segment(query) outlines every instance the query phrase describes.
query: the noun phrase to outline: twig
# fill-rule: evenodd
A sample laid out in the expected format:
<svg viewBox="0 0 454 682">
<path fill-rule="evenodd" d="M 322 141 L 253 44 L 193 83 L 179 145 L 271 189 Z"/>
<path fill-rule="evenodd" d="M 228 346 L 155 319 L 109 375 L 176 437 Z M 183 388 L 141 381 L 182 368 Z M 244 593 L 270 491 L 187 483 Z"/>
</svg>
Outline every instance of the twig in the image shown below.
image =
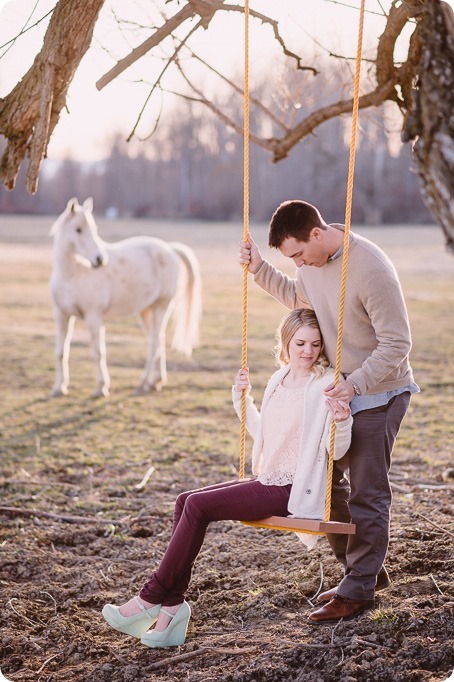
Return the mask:
<svg viewBox="0 0 454 682">
<path fill-rule="evenodd" d="M 328 649 L 341 648 L 347 646 L 353 642 L 357 642 L 360 644 L 377 648 L 390 648 L 382 645 L 367 641 L 367 640 L 360 639 L 354 636 L 334 641 L 334 631 L 333 631 L 330 643 L 308 643 L 283 640 L 279 640 L 279 644 L 284 644 L 293 647 L 299 647 L 311 649 Z"/>
<path fill-rule="evenodd" d="M 57 603 L 54 597 L 48 592 L 42 592 L 39 594 L 43 594 L 48 596 L 53 601 L 54 607 L 54 613 L 57 614 Z"/>
<path fill-rule="evenodd" d="M 13 597 L 8 600 L 9 601 L 5 604 L 10 607 L 14 613 L 25 620 L 32 625 L 35 626 L 37 625 L 37 622 L 42 625 L 46 625 L 42 621 L 38 619 L 38 621 L 33 621 L 16 610 L 12 603 L 14 601 L 20 601 L 16 598 Z"/>
<path fill-rule="evenodd" d="M 356 6 L 342 2 L 340 2 L 337 0 L 328 0 L 331 4 L 343 6 L 357 11 L 359 8 Z M 380 16 L 387 16 L 384 11 L 384 9 L 382 13 L 379 12 L 366 9 L 366 13 L 373 15 Z"/>
<path fill-rule="evenodd" d="M 452 537 L 454 537 L 454 533 L 450 531 L 445 529 L 428 518 L 419 512 L 415 512 L 416 514 L 422 518 L 427 522 L 435 527 L 444 533 L 448 534 Z"/>
<path fill-rule="evenodd" d="M 59 653 L 58 653 L 51 656 L 44 662 L 40 668 L 36 673 L 36 674 L 40 674 L 46 665 L 53 659 L 60 655 Z"/>
<path fill-rule="evenodd" d="M 109 651 L 119 662 L 123 664 L 127 664 L 129 662 L 124 658 L 122 657 L 118 654 L 115 651 L 112 647 L 109 647 Z"/>
<path fill-rule="evenodd" d="M 18 485 L 23 486 L 27 486 L 29 485 L 34 486 L 43 485 L 43 480 L 31 479 L 27 481 L 19 479 L 6 478 L 4 479 L 0 479 L 0 486 Z M 52 487 L 58 487 L 73 488 L 80 489 L 80 484 L 73 484 L 65 482 L 52 481 Z"/>
<path fill-rule="evenodd" d="M 151 465 L 146 472 L 140 483 L 136 484 L 135 487 L 137 490 L 141 490 L 144 488 L 152 474 L 154 473 L 155 469 L 156 468 L 152 465 Z"/>
<path fill-rule="evenodd" d="M 383 645 L 379 644 L 358 638 L 354 636 L 353 635 L 352 640 L 353 642 L 367 646 L 369 646 L 375 648 L 390 648 Z"/>
<path fill-rule="evenodd" d="M 233 81 L 229 79 L 207 62 L 195 53 L 189 48 L 188 48 L 192 56 L 226 83 L 236 92 L 243 97 L 243 90 Z M 273 121 L 281 128 L 287 131 L 289 130 L 288 126 L 282 121 L 268 108 L 254 96 L 250 96 L 250 101 L 255 106 L 261 110 Z"/>
<path fill-rule="evenodd" d="M 399 492 L 404 494 L 408 494 L 411 490 L 409 487 L 405 487 L 396 483 L 392 481 L 390 481 L 390 486 L 393 491 Z"/>
<path fill-rule="evenodd" d="M 315 643 L 307 643 L 298 641 L 280 640 L 279 639 L 279 643 L 293 648 L 300 647 L 311 649 L 329 649 L 344 646 L 349 642 L 329 643 L 323 643 L 319 644 Z"/>
<path fill-rule="evenodd" d="M 97 81 L 96 86 L 99 91 L 114 79 L 132 64 L 167 37 L 182 24 L 188 19 L 193 17 L 196 12 L 193 6 L 187 4 L 171 18 L 166 20 L 164 24 L 155 31 L 152 35 L 125 57 L 118 61 L 116 65 Z"/>
<path fill-rule="evenodd" d="M 33 516 L 51 519 L 69 523 L 92 523 L 115 524 L 120 524 L 121 520 L 114 520 L 101 518 L 67 515 L 63 515 L 37 510 L 20 508 L 16 507 L 0 506 L 0 513 L 22 516 Z"/>
<path fill-rule="evenodd" d="M 156 88 L 161 88 L 161 81 L 166 71 L 172 63 L 176 61 L 178 57 L 178 53 L 183 47 L 195 31 L 197 31 L 199 27 L 203 26 L 203 19 L 201 19 L 190 31 L 184 38 L 176 48 L 173 54 L 169 59 L 153 84 L 150 91 L 147 96 L 131 132 L 128 136 L 127 141 L 128 143 L 134 135 L 137 128 L 141 120 L 143 114 Z M 149 139 L 150 136 L 144 139 Z"/>
<path fill-rule="evenodd" d="M 323 583 L 324 578 L 323 565 L 321 561 L 320 564 L 320 580 L 318 588 L 315 594 L 310 597 L 303 595 L 309 605 L 313 608 L 314 606 L 313 600 L 317 598 L 317 597 L 320 593 Z"/>
<path fill-rule="evenodd" d="M 427 490 L 454 490 L 454 485 L 452 484 L 439 484 L 419 483 L 412 486 L 412 490 L 416 489 Z"/>
<path fill-rule="evenodd" d="M 398 481 L 408 486 L 419 486 L 432 488 L 437 489 L 439 488 L 444 489 L 443 487 L 446 483 L 441 483 L 434 479 L 423 479 L 409 476 L 408 472 L 391 471 L 390 476 L 390 481 Z M 454 488 L 454 484 L 448 484 L 448 488 Z"/>
<path fill-rule="evenodd" d="M 316 592 L 310 599 L 311 600 L 316 599 L 317 597 L 320 593 L 323 583 L 324 579 L 324 575 L 323 566 L 322 562 L 320 562 L 320 581 L 319 586 Z"/>
<path fill-rule="evenodd" d="M 114 558 L 106 556 L 96 555 L 88 555 L 78 554 L 76 556 L 57 550 L 52 545 L 53 555 L 58 555 L 58 559 L 62 564 L 66 561 L 70 561 L 72 565 L 78 565 L 84 562 L 93 562 L 98 563 L 101 561 L 109 562 L 110 565 L 114 565 L 120 563 L 126 563 L 139 566 L 143 566 L 143 560 L 116 557 Z M 23 547 L 17 554 L 13 554 L 14 557 L 18 556 L 20 561 L 23 555 L 22 549 L 28 550 L 43 557 L 48 557 L 49 553 L 48 549 L 44 550 L 40 548 L 35 547 L 32 549 Z M 3 543 L 6 544 L 7 540 Z M 3 546 L 1 543 L 0 547 Z M 45 594 L 50 594 L 46 592 Z"/>
<path fill-rule="evenodd" d="M 428 481 L 424 482 L 424 481 L 415 482 L 415 479 L 401 478 L 399 479 L 405 484 L 403 485 L 398 484 L 394 481 L 390 481 L 391 488 L 392 488 L 398 492 L 405 493 L 415 490 L 454 490 L 454 485 L 451 483 L 432 483 Z"/>
<path fill-rule="evenodd" d="M 441 596 L 445 596 L 445 595 L 441 589 L 439 587 L 432 573 L 430 573 L 429 576 L 431 579 L 435 587 Z"/>
<path fill-rule="evenodd" d="M 2 45 L 0 45 L 0 49 L 2 49 L 9 45 L 10 47 L 4 53 L 0 55 L 0 60 L 4 55 L 8 51 L 20 36 L 33 29 L 46 19 L 53 12 L 54 8 L 50 9 L 44 16 L 37 20 L 33 25 L 27 26 L 28 21 L 30 20 L 31 16 L 29 18 L 22 29 L 21 29 L 19 33 Z"/>
<path fill-rule="evenodd" d="M 120 563 L 125 563 L 134 564 L 138 566 L 143 566 L 144 564 L 143 560 L 138 560 L 123 558 L 116 558 L 99 556 L 81 555 L 77 555 L 77 557 L 70 557 L 73 564 L 82 561 L 92 561 L 98 563 L 101 561 L 108 561 L 112 565 Z M 63 560 L 69 558 L 68 556 L 61 557 Z"/>
<path fill-rule="evenodd" d="M 237 655 L 253 653 L 257 651 L 257 647 L 237 648 L 232 649 L 228 648 L 202 647 L 200 649 L 175 656 L 165 658 L 144 668 L 145 673 L 151 670 L 156 670 L 160 668 L 165 667 L 171 664 L 175 664 L 195 658 L 195 657 L 209 653 L 217 653 L 221 655 Z"/>
</svg>

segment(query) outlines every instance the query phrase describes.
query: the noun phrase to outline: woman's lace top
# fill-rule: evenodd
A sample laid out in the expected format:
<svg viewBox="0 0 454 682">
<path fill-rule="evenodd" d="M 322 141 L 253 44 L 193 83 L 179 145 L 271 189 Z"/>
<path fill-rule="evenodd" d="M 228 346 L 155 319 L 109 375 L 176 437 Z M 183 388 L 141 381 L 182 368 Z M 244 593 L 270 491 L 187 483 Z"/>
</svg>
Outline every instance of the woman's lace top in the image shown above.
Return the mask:
<svg viewBox="0 0 454 682">
<path fill-rule="evenodd" d="M 276 388 L 264 409 L 263 420 L 263 457 L 262 464 L 258 479 L 263 485 L 285 485 L 293 483 L 300 446 L 300 442 L 303 425 L 303 412 L 305 388 L 286 388 L 280 383 Z"/>
</svg>

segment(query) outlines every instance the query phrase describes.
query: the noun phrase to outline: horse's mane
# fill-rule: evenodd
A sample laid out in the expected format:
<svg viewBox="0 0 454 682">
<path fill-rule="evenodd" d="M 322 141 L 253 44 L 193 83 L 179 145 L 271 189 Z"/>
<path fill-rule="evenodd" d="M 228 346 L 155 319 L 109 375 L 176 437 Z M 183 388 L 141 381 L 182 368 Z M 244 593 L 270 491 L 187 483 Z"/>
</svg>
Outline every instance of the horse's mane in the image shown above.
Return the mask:
<svg viewBox="0 0 454 682">
<path fill-rule="evenodd" d="M 63 214 L 62 214 L 56 219 L 52 225 L 50 230 L 49 233 L 50 236 L 54 236 L 56 234 L 60 227 L 63 220 L 66 216 L 67 214 L 67 210 L 65 210 Z"/>
</svg>

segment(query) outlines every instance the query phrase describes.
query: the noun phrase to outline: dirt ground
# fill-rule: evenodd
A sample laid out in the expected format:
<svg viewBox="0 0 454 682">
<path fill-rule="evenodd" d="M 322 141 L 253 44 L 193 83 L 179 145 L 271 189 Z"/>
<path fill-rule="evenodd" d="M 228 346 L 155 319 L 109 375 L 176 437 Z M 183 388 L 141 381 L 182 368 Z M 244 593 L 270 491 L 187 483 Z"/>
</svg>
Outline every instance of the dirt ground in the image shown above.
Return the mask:
<svg viewBox="0 0 454 682">
<path fill-rule="evenodd" d="M 216 314 L 216 331 L 205 327 L 205 344 L 192 362 L 185 363 L 170 354 L 170 385 L 159 395 L 133 397 L 132 387 L 141 365 L 124 354 L 124 346 L 140 348 L 141 341 L 132 329 L 115 328 L 110 337 L 114 389 L 110 400 L 91 401 L 80 378 L 74 395 L 59 401 L 47 399 L 52 380 L 52 319 L 39 300 L 26 326 L 16 319 L 17 299 L 30 308 L 32 298 L 44 297 L 48 263 L 38 258 L 19 274 L 15 263 L 7 277 L 16 277 L 17 287 L 2 298 L 2 313 L 8 316 L 8 330 L 3 332 L 1 455 L 0 671 L 7 680 L 21 682 L 137 682 L 141 681 L 236 682 L 432 682 L 451 679 L 454 666 L 453 636 L 452 499 L 454 472 L 446 424 L 452 411 L 452 384 L 445 377 L 446 357 L 430 335 L 438 339 L 446 304 L 444 293 L 409 303 L 417 335 L 414 363 L 425 397 L 416 396 L 396 448 L 391 478 L 394 496 L 390 544 L 387 563 L 393 585 L 378 595 L 374 609 L 350 621 L 315 627 L 306 618 L 316 604 L 316 593 L 337 584 L 342 574 L 324 537 L 310 553 L 292 534 L 257 529 L 230 522 L 212 524 L 197 562 L 187 597 L 193 612 L 185 645 L 174 649 L 150 650 L 135 640 L 110 629 L 99 614 L 105 602 L 120 603 L 136 593 L 161 556 L 168 542 L 174 498 L 183 490 L 235 477 L 237 462 L 237 423 L 233 420 L 228 388 L 238 353 L 227 333 L 232 320 L 227 301 L 221 314 L 214 300 L 218 294 L 213 274 L 211 298 L 206 299 L 205 315 Z M 256 349 L 259 387 L 272 369 L 263 349 L 269 347 L 270 335 Z M 429 309 L 434 317 L 419 340 L 418 321 Z M 251 317 L 251 338 L 262 335 L 260 315 Z M 81 340 L 74 347 L 75 363 L 88 352 Z M 414 283 L 410 273 L 406 282 L 409 292 Z M 429 368 L 424 362 L 436 346 Z"/>
<path fill-rule="evenodd" d="M 146 577 L 146 568 L 163 552 L 168 534 L 170 501 L 183 488 L 182 481 L 194 477 L 194 463 L 187 459 L 179 469 L 178 482 L 166 468 L 150 488 L 129 498 L 120 482 L 123 472 L 118 471 L 116 482 L 97 472 L 97 479 L 103 481 L 100 496 L 115 502 L 112 506 L 120 520 L 119 524 L 73 524 L 43 517 L 3 518 L 1 541 L 7 546 L 3 554 L 1 573 L 4 600 L 1 615 L 1 669 L 7 680 L 34 681 L 52 680 L 106 682 L 132 682 L 136 680 L 173 680 L 244 682 L 253 680 L 327 682 L 343 680 L 420 682 L 448 679 L 453 666 L 452 617 L 449 584 L 452 579 L 451 537 L 445 531 L 451 508 L 449 491 L 442 489 L 443 471 L 425 470 L 409 457 L 396 466 L 408 479 L 394 474 L 400 488 L 405 491 L 394 503 L 393 528 L 387 564 L 393 581 L 392 586 L 377 599 L 376 609 L 348 622 L 314 627 L 306 622 L 318 589 L 335 585 L 341 574 L 323 539 L 309 555 L 293 536 L 224 523 L 211 527 L 187 597 L 193 610 L 187 642 L 176 650 L 148 650 L 132 638 L 110 631 L 99 615 L 103 605 L 130 596 Z M 82 477 L 75 475 L 59 481 L 60 495 L 66 495 L 65 514 L 80 514 L 75 501 Z M 424 479 L 439 488 L 433 496 L 411 484 Z"/>
</svg>

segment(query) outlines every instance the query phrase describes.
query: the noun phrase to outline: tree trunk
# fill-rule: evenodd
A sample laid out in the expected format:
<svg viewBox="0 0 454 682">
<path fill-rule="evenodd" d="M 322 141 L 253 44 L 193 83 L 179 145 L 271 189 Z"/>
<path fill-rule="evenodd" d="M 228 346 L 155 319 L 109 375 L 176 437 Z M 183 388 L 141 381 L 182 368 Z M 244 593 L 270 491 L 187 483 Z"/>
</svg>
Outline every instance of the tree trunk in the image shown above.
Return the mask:
<svg viewBox="0 0 454 682">
<path fill-rule="evenodd" d="M 427 4 L 419 18 L 420 39 L 423 46 L 420 62 L 417 69 L 418 75 L 416 86 L 413 92 L 413 106 L 406 120 L 403 131 L 403 141 L 414 140 L 413 149 L 416 168 L 421 179 L 422 194 L 424 199 L 444 233 L 448 250 L 454 254 L 454 50 L 454 14 L 452 9 L 447 3 L 436 0 Z"/>
<path fill-rule="evenodd" d="M 13 189 L 20 166 L 26 155 L 30 158 L 27 176 L 27 190 L 33 194 L 37 190 L 40 165 L 46 154 L 49 139 L 59 119 L 61 110 L 65 107 L 67 91 L 82 58 L 90 45 L 93 33 L 93 29 L 104 0 L 59 0 L 52 15 L 44 40 L 43 46 L 30 69 L 23 78 L 5 98 L 0 100 L 0 131 L 9 140 L 0 164 L 0 180 L 9 189 Z"/>
</svg>

